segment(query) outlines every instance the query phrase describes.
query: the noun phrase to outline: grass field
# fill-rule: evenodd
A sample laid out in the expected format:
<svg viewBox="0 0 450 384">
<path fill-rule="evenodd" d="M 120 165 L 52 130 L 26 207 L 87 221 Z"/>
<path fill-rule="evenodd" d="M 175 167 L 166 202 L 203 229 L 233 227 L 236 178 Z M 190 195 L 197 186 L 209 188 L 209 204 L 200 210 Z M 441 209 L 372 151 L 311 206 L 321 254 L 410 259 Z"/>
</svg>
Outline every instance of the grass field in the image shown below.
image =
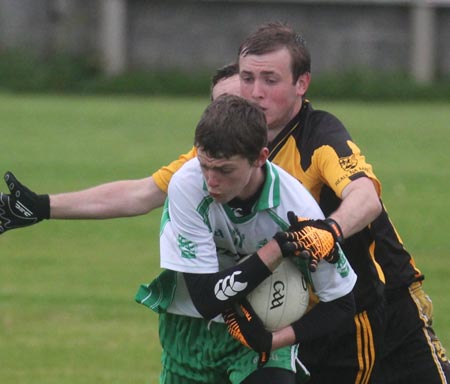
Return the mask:
<svg viewBox="0 0 450 384">
<path fill-rule="evenodd" d="M 142 217 L 101 221 L 48 221 L 33 227 L 9 232 L 0 237 L 0 383 L 9 384 L 156 383 L 160 364 L 156 315 L 135 303 L 133 297 L 139 284 L 150 281 L 159 271 L 158 236 L 160 209 Z M 144 177 L 191 147 L 194 127 L 208 100 L 203 99 L 115 98 L 23 96 L 2 94 L 0 98 L 0 173 L 11 169 L 18 178 L 38 193 L 53 193 L 80 189 L 112 180 Z M 340 102 L 316 102 L 315 107 L 329 110 L 343 121 L 374 167 L 383 184 L 383 199 L 407 247 L 426 276 L 426 289 L 435 304 L 435 328 L 446 346 L 450 349 L 450 198 L 450 105 L 442 103 L 371 104 Z M 0 190 L 6 192 L 6 187 L 2 182 Z"/>
</svg>

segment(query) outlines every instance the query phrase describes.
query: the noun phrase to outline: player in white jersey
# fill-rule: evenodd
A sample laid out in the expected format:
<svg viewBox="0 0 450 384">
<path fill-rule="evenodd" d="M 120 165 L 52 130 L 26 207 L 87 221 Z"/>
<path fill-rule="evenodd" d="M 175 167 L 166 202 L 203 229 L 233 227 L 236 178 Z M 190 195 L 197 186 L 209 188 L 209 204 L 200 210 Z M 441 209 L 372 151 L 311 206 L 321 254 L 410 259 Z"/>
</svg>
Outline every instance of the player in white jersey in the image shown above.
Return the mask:
<svg viewBox="0 0 450 384">
<path fill-rule="evenodd" d="M 306 260 L 302 269 L 321 302 L 294 324 L 273 333 L 266 332 L 264 339 L 269 340 L 268 351 L 254 351 L 244 346 L 229 335 L 221 314 L 227 311 L 272 273 L 282 260 L 283 240 L 272 238 L 278 232 L 288 230 L 287 212 L 292 211 L 301 216 L 323 222 L 324 217 L 316 202 L 298 181 L 277 166 L 267 161 L 267 128 L 263 111 L 245 100 L 235 96 L 222 96 L 212 103 L 205 111 L 196 129 L 195 144 L 198 149 L 198 156 L 184 165 L 172 178 L 161 222 L 161 266 L 166 271 L 149 286 L 143 286 L 136 299 L 160 313 L 160 338 L 163 349 L 161 383 L 279 383 L 295 383 L 295 369 L 296 343 L 320 337 L 339 328 L 341 322 L 354 314 L 352 290 L 357 278 L 341 251 L 336 264 L 319 261 L 315 272 L 309 272 Z M 252 255 L 240 263 L 241 257 Z M 331 314 L 334 321 L 328 321 Z"/>
</svg>

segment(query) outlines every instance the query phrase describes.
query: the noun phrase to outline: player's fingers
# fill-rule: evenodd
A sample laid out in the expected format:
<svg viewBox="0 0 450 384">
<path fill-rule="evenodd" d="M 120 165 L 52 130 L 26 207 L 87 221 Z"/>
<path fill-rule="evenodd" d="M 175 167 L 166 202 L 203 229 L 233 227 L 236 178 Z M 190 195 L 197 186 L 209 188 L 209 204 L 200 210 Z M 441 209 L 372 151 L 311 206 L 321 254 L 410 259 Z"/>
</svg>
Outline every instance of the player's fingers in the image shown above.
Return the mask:
<svg viewBox="0 0 450 384">
<path fill-rule="evenodd" d="M 292 211 L 288 211 L 287 213 L 287 217 L 290 225 L 292 226 L 298 223 L 298 219 L 296 214 Z"/>
<path fill-rule="evenodd" d="M 4 179 L 10 192 L 13 193 L 17 187 L 18 183 L 17 179 L 15 177 L 12 172 L 8 171 L 7 171 L 4 176 Z"/>
<path fill-rule="evenodd" d="M 295 254 L 295 253 L 298 249 L 297 244 L 292 242 L 286 242 L 282 245 L 281 249 L 284 254 Z"/>
<path fill-rule="evenodd" d="M 270 352 L 261 352 L 259 353 L 258 368 L 262 368 L 268 361 L 270 357 Z"/>
<path fill-rule="evenodd" d="M 311 258 L 309 266 L 309 270 L 312 272 L 315 272 L 317 270 L 318 262 L 316 259 Z"/>
<path fill-rule="evenodd" d="M 300 252 L 299 257 L 300 257 L 305 260 L 310 260 L 312 257 L 312 255 L 310 251 L 306 249 Z"/>
</svg>

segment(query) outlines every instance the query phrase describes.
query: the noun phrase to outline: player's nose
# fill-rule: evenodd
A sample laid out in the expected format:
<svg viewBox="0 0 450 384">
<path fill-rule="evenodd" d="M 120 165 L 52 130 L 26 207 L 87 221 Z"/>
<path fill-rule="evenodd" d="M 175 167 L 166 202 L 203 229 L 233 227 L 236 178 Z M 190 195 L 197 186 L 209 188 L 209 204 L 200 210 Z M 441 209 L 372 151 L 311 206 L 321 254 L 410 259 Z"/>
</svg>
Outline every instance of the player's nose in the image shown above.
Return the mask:
<svg viewBox="0 0 450 384">
<path fill-rule="evenodd" d="M 219 183 L 219 180 L 216 174 L 217 173 L 212 170 L 209 170 L 205 172 L 205 180 L 207 184 L 209 190 L 218 187 Z"/>
</svg>

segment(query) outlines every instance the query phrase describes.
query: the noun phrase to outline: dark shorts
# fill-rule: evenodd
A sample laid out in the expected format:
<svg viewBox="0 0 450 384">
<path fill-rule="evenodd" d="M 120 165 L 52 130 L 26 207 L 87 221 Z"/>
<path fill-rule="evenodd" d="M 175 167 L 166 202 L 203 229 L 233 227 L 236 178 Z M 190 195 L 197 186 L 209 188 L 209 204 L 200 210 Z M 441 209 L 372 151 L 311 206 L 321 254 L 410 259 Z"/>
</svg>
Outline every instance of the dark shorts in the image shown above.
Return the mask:
<svg viewBox="0 0 450 384">
<path fill-rule="evenodd" d="M 431 327 L 433 312 L 431 299 L 423 292 L 421 283 L 413 283 L 409 288 L 388 297 L 386 310 L 387 316 L 385 347 L 381 365 L 385 383 L 406 384 L 437 384 L 450 383 L 450 365 L 445 350 Z"/>
<path fill-rule="evenodd" d="M 327 384 L 331 383 L 348 384 L 378 383 L 378 368 L 377 364 L 381 353 L 381 344 L 383 340 L 383 331 L 385 317 L 384 302 L 380 301 L 369 310 L 357 314 L 338 334 L 307 345 L 299 345 L 299 357 L 311 373 L 311 384 Z"/>
</svg>

